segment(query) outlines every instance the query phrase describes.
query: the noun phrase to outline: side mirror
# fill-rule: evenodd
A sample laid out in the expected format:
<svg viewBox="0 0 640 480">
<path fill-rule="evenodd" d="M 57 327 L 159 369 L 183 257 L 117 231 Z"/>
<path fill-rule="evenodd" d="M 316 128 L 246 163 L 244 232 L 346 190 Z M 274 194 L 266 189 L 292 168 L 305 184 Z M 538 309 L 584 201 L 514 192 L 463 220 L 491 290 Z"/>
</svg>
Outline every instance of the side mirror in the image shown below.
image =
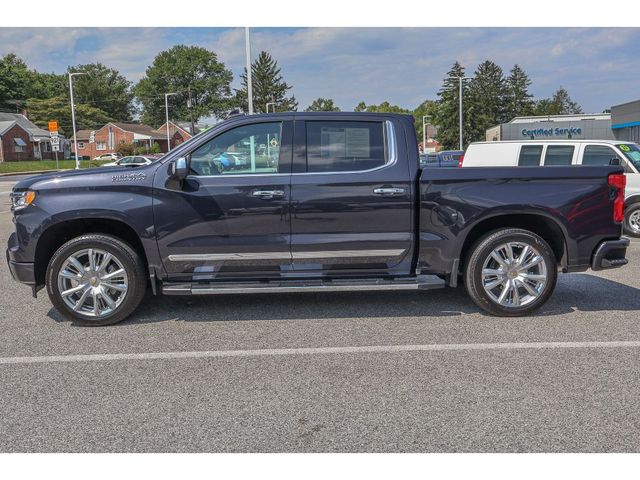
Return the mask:
<svg viewBox="0 0 640 480">
<path fill-rule="evenodd" d="M 188 159 L 184 157 L 181 157 L 170 163 L 170 170 L 169 174 L 174 178 L 180 180 L 184 180 L 188 176 L 189 172 L 189 163 Z"/>
</svg>

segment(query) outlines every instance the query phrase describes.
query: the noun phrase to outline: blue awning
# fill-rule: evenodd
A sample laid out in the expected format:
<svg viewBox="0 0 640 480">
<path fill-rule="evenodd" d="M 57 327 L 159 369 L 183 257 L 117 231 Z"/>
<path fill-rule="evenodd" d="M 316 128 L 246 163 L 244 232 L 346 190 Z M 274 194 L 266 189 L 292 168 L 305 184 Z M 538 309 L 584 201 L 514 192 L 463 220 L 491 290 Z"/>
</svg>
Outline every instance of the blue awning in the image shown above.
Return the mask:
<svg viewBox="0 0 640 480">
<path fill-rule="evenodd" d="M 27 145 L 26 144 L 22 138 L 17 137 L 15 138 L 14 139 L 14 143 L 19 146 L 23 147 Z"/>
</svg>

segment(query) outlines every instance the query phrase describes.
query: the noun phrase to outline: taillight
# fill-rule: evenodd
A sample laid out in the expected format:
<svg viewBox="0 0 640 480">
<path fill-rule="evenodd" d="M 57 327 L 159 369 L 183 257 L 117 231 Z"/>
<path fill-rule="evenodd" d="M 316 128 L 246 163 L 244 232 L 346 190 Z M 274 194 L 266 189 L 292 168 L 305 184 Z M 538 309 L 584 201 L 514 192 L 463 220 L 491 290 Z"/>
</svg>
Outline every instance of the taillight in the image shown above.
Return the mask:
<svg viewBox="0 0 640 480">
<path fill-rule="evenodd" d="M 458 162 L 458 166 L 459 168 L 463 167 L 464 155 L 461 155 Z"/>
<path fill-rule="evenodd" d="M 625 194 L 626 178 L 624 174 L 609 174 L 608 181 L 609 186 L 616 189 L 616 197 L 614 201 L 613 214 L 613 218 L 614 222 L 624 222 Z"/>
</svg>

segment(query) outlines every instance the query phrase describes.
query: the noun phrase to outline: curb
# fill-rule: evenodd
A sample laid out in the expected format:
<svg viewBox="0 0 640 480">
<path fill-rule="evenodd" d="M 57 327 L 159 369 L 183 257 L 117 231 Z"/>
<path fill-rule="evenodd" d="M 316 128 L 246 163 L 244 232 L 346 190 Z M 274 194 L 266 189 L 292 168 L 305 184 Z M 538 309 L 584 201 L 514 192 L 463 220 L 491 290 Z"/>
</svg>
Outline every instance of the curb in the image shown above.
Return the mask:
<svg viewBox="0 0 640 480">
<path fill-rule="evenodd" d="M 19 172 L 15 172 L 1 173 L 0 176 L 1 177 L 13 176 L 34 174 L 48 173 L 62 171 L 65 169 L 60 169 L 58 170 L 54 169 L 52 170 L 28 171 Z"/>
</svg>

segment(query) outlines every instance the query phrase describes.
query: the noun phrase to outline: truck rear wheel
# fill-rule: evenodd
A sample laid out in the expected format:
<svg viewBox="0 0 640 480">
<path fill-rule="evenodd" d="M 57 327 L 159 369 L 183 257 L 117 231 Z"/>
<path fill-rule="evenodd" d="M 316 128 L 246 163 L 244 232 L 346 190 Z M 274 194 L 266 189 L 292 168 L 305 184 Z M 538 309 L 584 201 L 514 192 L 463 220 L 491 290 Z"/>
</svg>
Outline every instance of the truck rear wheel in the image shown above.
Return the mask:
<svg viewBox="0 0 640 480">
<path fill-rule="evenodd" d="M 46 273 L 47 292 L 54 307 L 67 318 L 81 325 L 90 326 L 110 325 L 124 320 L 137 308 L 145 294 L 146 286 L 145 267 L 138 253 L 122 240 L 111 236 L 99 234 L 89 234 L 72 239 L 60 247 L 51 258 Z"/>
<path fill-rule="evenodd" d="M 525 316 L 542 306 L 553 292 L 557 278 L 557 262 L 554 254 L 547 242 L 539 236 L 528 230 L 510 228 L 492 232 L 483 237 L 474 244 L 467 259 L 465 273 L 465 284 L 469 295 L 478 306 L 492 315 L 503 316 Z"/>
</svg>

